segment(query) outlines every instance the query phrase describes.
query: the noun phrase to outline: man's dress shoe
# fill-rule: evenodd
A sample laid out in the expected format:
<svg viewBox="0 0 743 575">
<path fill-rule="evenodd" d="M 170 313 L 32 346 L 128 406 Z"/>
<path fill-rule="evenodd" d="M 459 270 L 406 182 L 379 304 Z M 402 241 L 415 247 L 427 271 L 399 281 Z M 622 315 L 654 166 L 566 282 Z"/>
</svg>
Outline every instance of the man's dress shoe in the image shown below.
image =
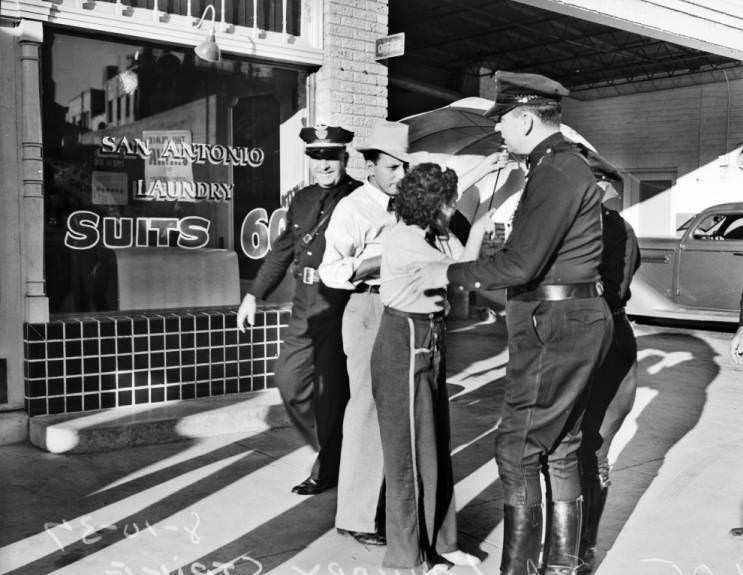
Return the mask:
<svg viewBox="0 0 743 575">
<path fill-rule="evenodd" d="M 351 536 L 358 542 L 363 545 L 367 545 L 382 546 L 386 545 L 386 540 L 385 536 L 377 532 L 370 533 L 368 532 L 359 532 L 336 528 L 339 534 Z"/>
<path fill-rule="evenodd" d="M 292 492 L 301 495 L 315 495 L 333 487 L 337 484 L 329 482 L 316 480 L 309 476 L 306 480 L 292 488 Z"/>
</svg>

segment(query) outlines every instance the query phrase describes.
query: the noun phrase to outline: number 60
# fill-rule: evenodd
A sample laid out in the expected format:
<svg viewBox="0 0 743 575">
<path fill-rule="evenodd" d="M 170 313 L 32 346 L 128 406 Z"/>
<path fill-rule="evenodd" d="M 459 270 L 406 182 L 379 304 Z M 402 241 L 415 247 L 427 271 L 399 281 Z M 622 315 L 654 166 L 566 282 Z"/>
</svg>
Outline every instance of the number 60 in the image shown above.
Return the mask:
<svg viewBox="0 0 743 575">
<path fill-rule="evenodd" d="M 240 241 L 242 251 L 249 259 L 262 259 L 269 251 L 273 242 L 286 227 L 286 208 L 276 209 L 269 218 L 266 208 L 254 208 L 244 218 L 241 226 Z"/>
</svg>

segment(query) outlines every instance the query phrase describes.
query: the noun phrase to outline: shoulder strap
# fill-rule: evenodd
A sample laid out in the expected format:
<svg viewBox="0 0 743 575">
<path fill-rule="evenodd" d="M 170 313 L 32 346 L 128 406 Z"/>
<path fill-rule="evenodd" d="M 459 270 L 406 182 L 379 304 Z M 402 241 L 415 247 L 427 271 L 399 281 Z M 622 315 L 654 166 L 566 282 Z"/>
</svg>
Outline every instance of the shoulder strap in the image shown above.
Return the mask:
<svg viewBox="0 0 743 575">
<path fill-rule="evenodd" d="M 321 219 L 317 223 L 312 230 L 305 234 L 302 238 L 302 242 L 305 246 L 310 244 L 315 238 L 319 233 L 322 227 L 328 220 L 332 214 L 333 211 L 338 202 L 340 201 L 341 197 L 337 197 L 328 208 L 327 211 Z"/>
</svg>

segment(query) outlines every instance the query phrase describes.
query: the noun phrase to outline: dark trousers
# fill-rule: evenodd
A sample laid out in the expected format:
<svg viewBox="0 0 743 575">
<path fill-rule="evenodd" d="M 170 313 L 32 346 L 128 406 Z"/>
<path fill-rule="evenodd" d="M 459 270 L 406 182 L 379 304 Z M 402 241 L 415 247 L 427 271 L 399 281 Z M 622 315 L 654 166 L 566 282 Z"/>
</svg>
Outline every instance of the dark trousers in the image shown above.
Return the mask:
<svg viewBox="0 0 743 575">
<path fill-rule="evenodd" d="M 275 369 L 275 380 L 291 420 L 310 446 L 319 452 L 312 470 L 312 477 L 317 480 L 335 483 L 337 479 L 341 449 L 343 413 L 350 394 L 342 341 L 341 321 L 348 294 L 345 290 L 335 290 L 320 284 L 309 285 L 298 282 L 293 302 L 292 314 Z"/>
<path fill-rule="evenodd" d="M 386 526 L 387 548 L 383 565 L 390 568 L 412 568 L 436 562 L 437 554 L 457 550 L 453 473 L 450 454 L 450 425 L 445 363 L 445 326 L 442 313 L 435 317 L 424 314 L 408 314 L 385 307 L 372 353 L 372 388 L 380 426 L 386 482 Z"/>
<path fill-rule="evenodd" d="M 580 452 L 581 465 L 584 485 L 597 482 L 603 487 L 609 485 L 609 471 L 608 454 L 613 438 L 632 408 L 637 388 L 636 369 L 637 345 L 632 328 L 625 314 L 621 313 L 614 315 L 614 330 L 611 344 L 606 356 L 596 371 L 582 425 L 583 440 Z"/>
<path fill-rule="evenodd" d="M 503 416 L 496 437 L 496 458 L 503 487 L 505 504 L 513 506 L 541 504 L 540 464 L 546 460 L 552 501 L 568 501 L 577 499 L 581 494 L 577 452 L 581 442 L 581 421 L 585 407 L 585 397 L 593 372 L 608 348 L 612 330 L 611 315 L 603 297 L 557 301 L 527 301 L 509 300 L 506 309 L 507 324 L 509 335 L 509 359 Z"/>
</svg>

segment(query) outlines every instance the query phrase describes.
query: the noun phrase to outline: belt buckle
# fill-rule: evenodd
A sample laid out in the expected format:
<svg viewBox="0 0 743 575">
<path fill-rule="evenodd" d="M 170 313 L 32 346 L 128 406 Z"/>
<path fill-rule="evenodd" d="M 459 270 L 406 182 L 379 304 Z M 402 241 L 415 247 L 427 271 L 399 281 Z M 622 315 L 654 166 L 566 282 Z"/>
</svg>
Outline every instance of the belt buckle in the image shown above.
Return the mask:
<svg viewBox="0 0 743 575">
<path fill-rule="evenodd" d="M 317 279 L 317 272 L 314 268 L 308 267 L 304 267 L 302 273 L 302 280 L 304 284 L 310 285 L 316 283 Z"/>
<path fill-rule="evenodd" d="M 604 286 L 602 280 L 601 282 L 600 280 L 596 282 L 596 288 L 598 295 L 599 296 L 603 296 L 605 292 Z"/>
</svg>

